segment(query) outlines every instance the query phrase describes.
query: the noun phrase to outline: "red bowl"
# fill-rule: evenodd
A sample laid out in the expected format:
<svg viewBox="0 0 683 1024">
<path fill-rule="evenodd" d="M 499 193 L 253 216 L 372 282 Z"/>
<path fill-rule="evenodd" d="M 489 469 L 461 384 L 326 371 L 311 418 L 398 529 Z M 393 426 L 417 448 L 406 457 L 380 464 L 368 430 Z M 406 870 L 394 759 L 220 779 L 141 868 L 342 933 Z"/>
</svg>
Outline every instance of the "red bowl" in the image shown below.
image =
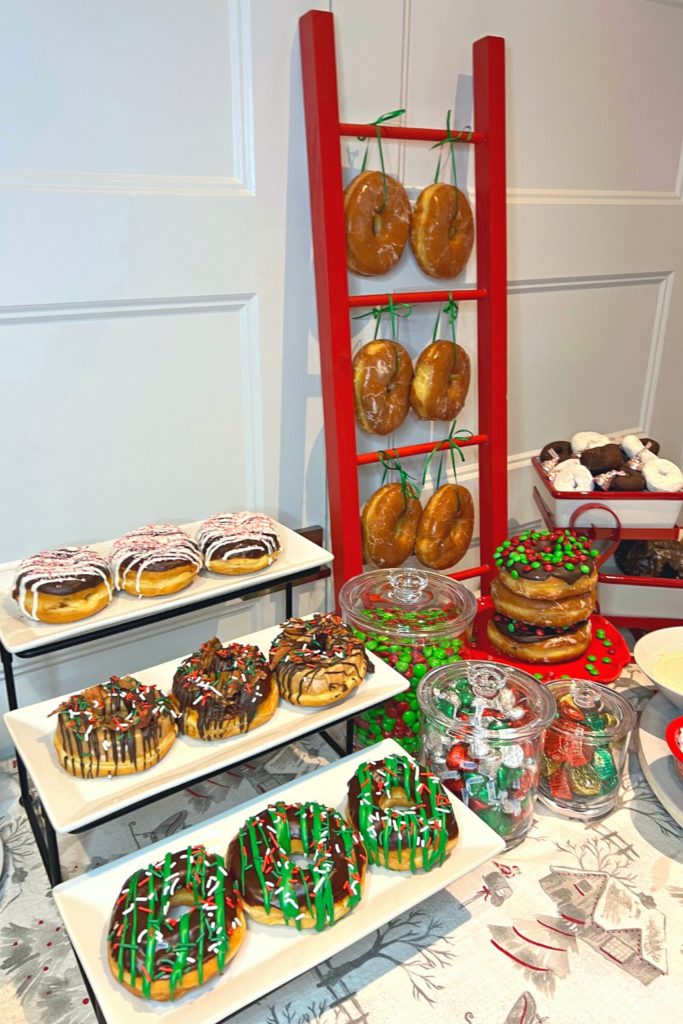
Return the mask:
<svg viewBox="0 0 683 1024">
<path fill-rule="evenodd" d="M 678 744 L 676 737 L 678 732 L 683 730 L 683 716 L 679 716 L 670 722 L 666 729 L 665 738 L 671 752 L 674 758 L 674 763 L 680 777 L 683 781 L 683 750 Z"/>
</svg>

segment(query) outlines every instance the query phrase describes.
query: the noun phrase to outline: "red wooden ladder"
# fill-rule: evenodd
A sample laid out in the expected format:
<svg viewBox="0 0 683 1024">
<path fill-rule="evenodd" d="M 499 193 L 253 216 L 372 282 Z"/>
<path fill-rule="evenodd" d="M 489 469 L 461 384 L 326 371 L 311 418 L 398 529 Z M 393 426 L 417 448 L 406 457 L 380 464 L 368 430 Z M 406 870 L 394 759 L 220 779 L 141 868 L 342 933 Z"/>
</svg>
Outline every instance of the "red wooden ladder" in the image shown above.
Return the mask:
<svg viewBox="0 0 683 1024">
<path fill-rule="evenodd" d="M 350 296 L 348 287 L 340 139 L 375 133 L 367 124 L 340 123 L 339 116 L 333 14 L 314 10 L 300 18 L 300 31 L 322 381 L 335 595 L 346 580 L 363 571 L 357 467 L 378 460 L 379 452 L 357 454 L 353 391 L 350 309 L 388 304 L 388 293 Z M 449 292 L 456 301 L 475 301 L 478 305 L 478 434 L 457 444 L 479 446 L 479 489 L 480 566 L 450 574 L 455 580 L 481 576 L 482 594 L 489 591 L 495 546 L 507 536 L 507 317 L 504 39 L 488 36 L 473 43 L 474 132 L 451 133 L 458 141 L 475 147 L 477 287 Z M 446 130 L 383 125 L 378 129 L 384 138 L 433 143 L 448 138 Z M 441 303 L 449 297 L 447 290 L 392 294 L 395 303 Z M 389 452 L 402 458 L 426 453 L 449 443 L 444 440 L 394 449 Z"/>
</svg>

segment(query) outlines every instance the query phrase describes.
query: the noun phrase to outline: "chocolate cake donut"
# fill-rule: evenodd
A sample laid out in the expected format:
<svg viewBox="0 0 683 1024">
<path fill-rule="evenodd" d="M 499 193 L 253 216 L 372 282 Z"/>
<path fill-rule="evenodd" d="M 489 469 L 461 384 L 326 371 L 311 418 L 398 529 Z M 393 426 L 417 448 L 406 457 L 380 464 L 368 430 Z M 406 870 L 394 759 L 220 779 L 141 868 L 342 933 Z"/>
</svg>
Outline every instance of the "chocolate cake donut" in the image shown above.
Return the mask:
<svg viewBox="0 0 683 1024">
<path fill-rule="evenodd" d="M 675 540 L 654 540 L 650 541 L 622 541 L 617 548 L 614 555 L 617 565 L 624 574 L 631 576 L 643 576 L 667 579 L 683 579 L 683 542 Z"/>
<path fill-rule="evenodd" d="M 233 575 L 255 572 L 265 568 L 274 562 L 281 553 L 281 543 L 273 520 L 265 515 L 244 511 L 237 513 L 218 513 L 202 523 L 196 535 L 196 541 L 202 553 L 205 567 L 209 570 L 220 574 Z"/>
<path fill-rule="evenodd" d="M 614 470 L 621 469 L 624 463 L 624 457 L 619 445 L 610 443 L 602 446 L 587 449 L 581 453 L 580 458 L 582 465 L 586 466 L 594 476 Z"/>
<path fill-rule="evenodd" d="M 558 462 L 562 462 L 571 457 L 573 453 L 570 441 L 561 440 L 551 442 L 545 445 L 541 451 L 539 458 L 542 463 L 557 457 Z"/>
<path fill-rule="evenodd" d="M 613 491 L 641 491 L 645 489 L 645 479 L 642 473 L 629 469 L 619 472 L 611 478 L 609 489 Z"/>
</svg>

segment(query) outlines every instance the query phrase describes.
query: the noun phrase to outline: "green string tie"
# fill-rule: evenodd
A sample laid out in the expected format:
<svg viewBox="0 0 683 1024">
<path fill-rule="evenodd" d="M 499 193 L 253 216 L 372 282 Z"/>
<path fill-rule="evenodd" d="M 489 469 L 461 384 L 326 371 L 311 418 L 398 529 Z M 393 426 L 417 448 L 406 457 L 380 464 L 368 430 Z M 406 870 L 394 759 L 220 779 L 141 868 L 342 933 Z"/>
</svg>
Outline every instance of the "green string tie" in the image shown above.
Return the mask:
<svg viewBox="0 0 683 1024">
<path fill-rule="evenodd" d="M 371 316 L 375 318 L 375 328 L 373 338 L 376 339 L 378 335 L 382 316 L 388 313 L 390 316 L 392 335 L 393 340 L 397 341 L 397 322 L 396 318 L 407 318 L 412 314 L 413 306 L 408 303 L 394 303 L 393 296 L 388 295 L 389 303 L 385 306 L 375 306 L 370 312 L 357 315 L 351 318 L 355 320 L 367 318 Z"/>
<path fill-rule="evenodd" d="M 431 463 L 436 453 L 440 451 L 441 457 L 437 471 L 436 490 L 440 487 L 446 452 L 450 452 L 451 464 L 455 483 L 457 483 L 457 468 L 455 456 L 456 451 L 464 463 L 465 455 L 458 442 L 472 436 L 472 431 L 463 428 L 455 433 L 457 420 L 454 419 L 450 427 L 447 439 L 448 449 L 441 448 L 442 441 L 434 447 L 425 461 L 422 477 L 422 487 L 424 488 Z"/>
<path fill-rule="evenodd" d="M 383 185 L 383 202 L 381 208 L 377 211 L 380 215 L 385 211 L 388 201 L 388 192 L 387 177 L 384 164 L 380 126 L 386 122 L 392 120 L 405 114 L 405 108 L 401 108 L 381 115 L 374 121 L 369 123 L 369 126 L 374 126 L 377 140 Z M 365 172 L 368 157 L 369 147 L 369 141 L 368 141 L 362 163 L 361 168 L 361 173 Z M 368 136 L 358 136 L 359 141 L 366 141 Z"/>
<path fill-rule="evenodd" d="M 414 479 L 403 467 L 397 457 L 391 456 L 385 451 L 380 451 L 378 455 L 379 460 L 383 467 L 383 473 L 381 481 L 381 486 L 383 486 L 389 472 L 398 472 L 403 498 L 404 511 L 407 507 L 408 499 L 419 499 L 419 490 L 410 481 Z"/>
</svg>

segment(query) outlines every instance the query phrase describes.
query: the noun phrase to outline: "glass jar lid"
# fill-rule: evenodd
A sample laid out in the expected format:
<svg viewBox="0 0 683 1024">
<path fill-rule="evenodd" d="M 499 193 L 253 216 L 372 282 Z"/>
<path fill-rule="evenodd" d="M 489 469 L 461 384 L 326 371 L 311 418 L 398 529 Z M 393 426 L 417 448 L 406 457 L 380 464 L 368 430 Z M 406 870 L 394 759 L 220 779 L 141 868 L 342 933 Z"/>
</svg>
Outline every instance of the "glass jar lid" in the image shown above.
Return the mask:
<svg viewBox="0 0 683 1024">
<path fill-rule="evenodd" d="M 528 673 L 510 666 L 488 661 L 469 661 L 465 660 L 433 669 L 422 678 L 417 691 L 419 706 L 425 718 L 452 733 L 460 733 L 465 737 L 484 736 L 506 742 L 515 741 L 538 734 L 552 722 L 556 710 L 555 699 L 547 687 L 542 686 Z"/>
<path fill-rule="evenodd" d="M 603 684 L 581 679 L 560 679 L 547 684 L 547 688 L 554 696 L 557 706 L 557 713 L 552 726 L 553 731 L 575 736 L 577 727 L 581 727 L 586 739 L 594 737 L 601 740 L 617 739 L 631 731 L 636 723 L 635 710 L 627 699 L 608 689 Z"/>
<path fill-rule="evenodd" d="M 343 617 L 347 623 L 366 633 L 387 636 L 399 642 L 429 640 L 463 634 L 470 627 L 476 612 L 476 599 L 470 590 L 446 576 L 438 573 L 409 568 L 374 570 L 354 577 L 342 586 L 339 597 Z"/>
</svg>

